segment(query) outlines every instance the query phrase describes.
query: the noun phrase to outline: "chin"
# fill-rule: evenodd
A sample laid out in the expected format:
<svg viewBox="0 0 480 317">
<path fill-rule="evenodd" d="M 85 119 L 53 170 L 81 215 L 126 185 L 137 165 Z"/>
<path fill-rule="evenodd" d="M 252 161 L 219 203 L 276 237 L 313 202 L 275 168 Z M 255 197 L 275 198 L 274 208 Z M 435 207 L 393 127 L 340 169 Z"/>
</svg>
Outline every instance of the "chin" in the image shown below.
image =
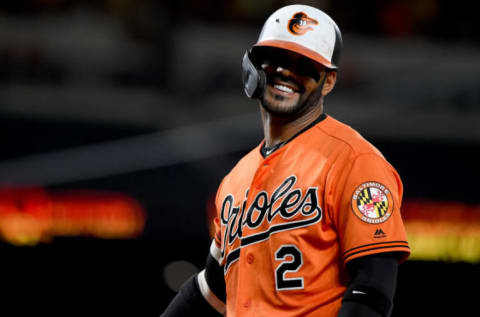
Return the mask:
<svg viewBox="0 0 480 317">
<path fill-rule="evenodd" d="M 279 116 L 290 116 L 290 115 L 298 113 L 298 112 L 301 108 L 300 106 L 296 105 L 271 105 L 273 104 L 266 102 L 263 98 L 261 103 L 264 109 L 268 111 L 270 113 Z"/>
<path fill-rule="evenodd" d="M 269 94 L 265 94 L 261 100 L 261 103 L 265 110 L 269 111 L 268 112 L 276 115 L 285 116 L 291 115 L 296 113 L 302 108 L 297 98 L 294 100 L 288 100 L 282 96 L 273 95 L 273 96 Z"/>
</svg>

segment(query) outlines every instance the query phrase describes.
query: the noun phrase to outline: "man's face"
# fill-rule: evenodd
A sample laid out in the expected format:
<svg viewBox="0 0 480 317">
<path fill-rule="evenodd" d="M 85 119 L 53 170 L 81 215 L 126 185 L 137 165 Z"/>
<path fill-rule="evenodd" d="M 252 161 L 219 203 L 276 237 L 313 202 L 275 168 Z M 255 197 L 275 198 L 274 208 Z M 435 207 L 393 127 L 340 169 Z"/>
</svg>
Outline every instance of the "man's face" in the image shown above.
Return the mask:
<svg viewBox="0 0 480 317">
<path fill-rule="evenodd" d="M 325 68 L 321 65 L 299 54 L 286 50 L 274 48 L 262 48 L 260 60 L 261 66 L 267 76 L 267 84 L 261 101 L 263 106 L 271 113 L 279 115 L 286 116 L 297 113 L 307 105 L 316 105 L 321 97 L 321 92 L 316 90 L 323 82 L 325 74 Z"/>
</svg>

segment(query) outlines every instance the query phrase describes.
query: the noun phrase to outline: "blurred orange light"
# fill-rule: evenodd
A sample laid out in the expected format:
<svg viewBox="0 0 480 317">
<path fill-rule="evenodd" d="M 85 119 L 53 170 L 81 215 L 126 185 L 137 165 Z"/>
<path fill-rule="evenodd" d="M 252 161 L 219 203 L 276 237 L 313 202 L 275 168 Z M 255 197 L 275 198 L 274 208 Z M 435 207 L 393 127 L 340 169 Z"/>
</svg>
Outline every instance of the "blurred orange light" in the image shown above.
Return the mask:
<svg viewBox="0 0 480 317">
<path fill-rule="evenodd" d="M 137 201 L 127 195 L 107 192 L 81 191 L 57 192 L 51 193 L 39 188 L 24 188 L 20 189 L 0 189 L 0 237 L 4 240 L 15 245 L 34 245 L 52 240 L 54 236 L 86 236 L 105 239 L 132 238 L 139 236 L 143 231 L 145 223 L 145 212 Z"/>
<path fill-rule="evenodd" d="M 412 250 L 410 259 L 415 260 L 422 260 L 456 262 L 480 263 L 480 205 L 472 205 L 456 202 L 436 202 L 424 200 L 405 201 L 402 207 L 402 214 L 405 220 L 405 225 L 409 242 Z"/>
</svg>

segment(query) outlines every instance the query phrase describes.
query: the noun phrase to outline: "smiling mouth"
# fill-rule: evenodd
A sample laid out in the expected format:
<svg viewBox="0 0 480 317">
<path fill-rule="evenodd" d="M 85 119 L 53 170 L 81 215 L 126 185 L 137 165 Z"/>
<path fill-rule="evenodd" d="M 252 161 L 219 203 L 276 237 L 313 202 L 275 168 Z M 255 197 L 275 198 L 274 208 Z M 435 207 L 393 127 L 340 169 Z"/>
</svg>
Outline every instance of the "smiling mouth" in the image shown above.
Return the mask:
<svg viewBox="0 0 480 317">
<path fill-rule="evenodd" d="M 274 87 L 274 88 L 283 92 L 289 93 L 293 93 L 294 91 L 293 89 L 287 86 L 279 84 L 276 84 L 272 86 Z"/>
<path fill-rule="evenodd" d="M 271 85 L 275 91 L 276 91 L 282 94 L 287 94 L 300 93 L 301 89 L 294 83 L 284 81 L 276 79 L 274 79 L 271 83 Z"/>
</svg>

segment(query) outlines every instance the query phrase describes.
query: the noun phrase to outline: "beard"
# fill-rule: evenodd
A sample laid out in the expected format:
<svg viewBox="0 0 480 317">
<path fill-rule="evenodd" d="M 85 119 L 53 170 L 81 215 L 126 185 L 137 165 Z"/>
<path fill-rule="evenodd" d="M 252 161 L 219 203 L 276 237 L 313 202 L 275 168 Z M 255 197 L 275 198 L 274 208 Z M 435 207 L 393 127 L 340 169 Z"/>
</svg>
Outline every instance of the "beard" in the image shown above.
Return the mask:
<svg viewBox="0 0 480 317">
<path fill-rule="evenodd" d="M 260 100 L 262 107 L 271 114 L 281 117 L 286 117 L 297 116 L 308 110 L 321 104 L 322 94 L 322 90 L 323 84 L 316 89 L 308 95 L 300 94 L 299 98 L 295 100 L 289 102 L 287 97 L 275 94 L 267 97 L 267 93 L 265 90 Z"/>
</svg>

